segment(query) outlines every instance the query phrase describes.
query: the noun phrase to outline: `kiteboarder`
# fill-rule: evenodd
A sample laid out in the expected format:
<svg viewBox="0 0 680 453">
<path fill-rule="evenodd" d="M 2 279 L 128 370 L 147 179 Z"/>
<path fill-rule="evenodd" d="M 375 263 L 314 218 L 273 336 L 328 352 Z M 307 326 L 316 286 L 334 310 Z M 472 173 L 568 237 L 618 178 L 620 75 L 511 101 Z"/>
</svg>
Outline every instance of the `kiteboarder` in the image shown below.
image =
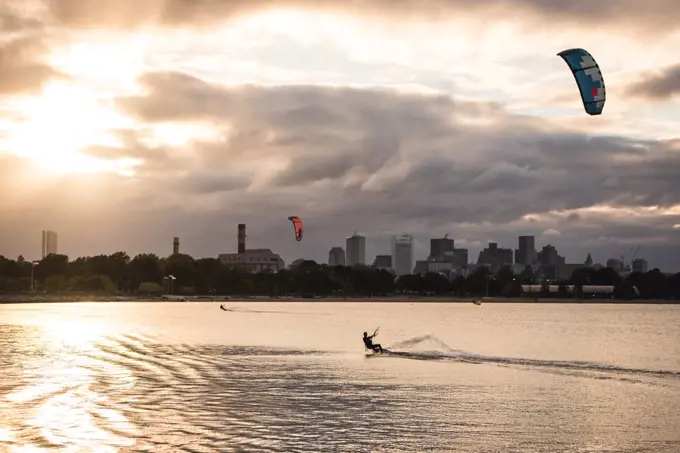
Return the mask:
<svg viewBox="0 0 680 453">
<path fill-rule="evenodd" d="M 382 353 L 385 351 L 380 344 L 374 344 L 372 340 L 377 334 L 377 328 L 373 335 L 369 336 L 368 336 L 367 332 L 363 332 L 363 341 L 366 348 L 373 351 L 377 353 L 378 352 Z"/>
</svg>

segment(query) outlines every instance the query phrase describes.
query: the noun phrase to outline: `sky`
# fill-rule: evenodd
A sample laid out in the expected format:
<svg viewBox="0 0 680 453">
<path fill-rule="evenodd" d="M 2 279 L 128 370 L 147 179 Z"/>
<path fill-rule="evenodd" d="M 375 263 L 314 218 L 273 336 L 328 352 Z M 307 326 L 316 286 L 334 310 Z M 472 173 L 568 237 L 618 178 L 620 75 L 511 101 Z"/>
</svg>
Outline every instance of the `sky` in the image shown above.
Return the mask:
<svg viewBox="0 0 680 453">
<path fill-rule="evenodd" d="M 248 224 L 248 248 L 271 248 L 289 263 L 300 257 L 326 263 L 330 247 L 341 246 L 354 231 L 367 237 L 367 260 L 390 251 L 390 235 L 405 233 L 414 235 L 416 260 L 426 258 L 430 238 L 447 235 L 469 250 L 471 262 L 488 242 L 515 249 L 518 235 L 535 235 L 538 248 L 552 243 L 569 262 L 583 262 L 590 251 L 596 262 L 633 253 L 665 271 L 680 271 L 680 21 L 678 0 L 424 0 L 163 0 L 102 2 L 98 0 L 0 0 L 0 255 L 40 258 L 41 230 L 57 231 L 60 252 L 72 257 L 117 252 L 171 254 L 173 236 L 180 237 L 181 251 L 200 258 L 236 251 L 237 223 Z M 572 73 L 557 53 L 568 48 L 586 48 L 600 64 L 608 91 L 602 116 L 586 115 Z M 288 215 L 300 215 L 305 225 L 305 239 L 296 243 Z"/>
</svg>

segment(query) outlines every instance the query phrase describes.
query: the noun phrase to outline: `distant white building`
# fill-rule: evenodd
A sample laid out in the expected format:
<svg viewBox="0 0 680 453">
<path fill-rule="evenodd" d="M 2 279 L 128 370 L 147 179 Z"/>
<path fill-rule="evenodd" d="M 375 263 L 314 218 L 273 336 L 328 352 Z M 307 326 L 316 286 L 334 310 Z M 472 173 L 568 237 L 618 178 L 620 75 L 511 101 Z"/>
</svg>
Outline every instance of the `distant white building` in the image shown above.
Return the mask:
<svg viewBox="0 0 680 453">
<path fill-rule="evenodd" d="M 285 262 L 280 256 L 269 249 L 247 249 L 244 254 L 234 253 L 220 254 L 218 258 L 223 264 L 245 269 L 249 272 L 258 272 L 269 271 L 276 272 L 285 268 Z"/>
<path fill-rule="evenodd" d="M 392 265 L 396 275 L 405 275 L 413 273 L 414 264 L 413 257 L 414 257 L 413 250 L 413 236 L 406 234 L 402 234 L 392 237 Z"/>
<path fill-rule="evenodd" d="M 249 272 L 258 272 L 269 271 L 276 272 L 285 268 L 285 262 L 280 256 L 269 249 L 246 249 L 246 224 L 239 224 L 237 239 L 238 253 L 233 253 L 219 254 L 218 257 L 222 264 L 244 269 Z"/>
</svg>

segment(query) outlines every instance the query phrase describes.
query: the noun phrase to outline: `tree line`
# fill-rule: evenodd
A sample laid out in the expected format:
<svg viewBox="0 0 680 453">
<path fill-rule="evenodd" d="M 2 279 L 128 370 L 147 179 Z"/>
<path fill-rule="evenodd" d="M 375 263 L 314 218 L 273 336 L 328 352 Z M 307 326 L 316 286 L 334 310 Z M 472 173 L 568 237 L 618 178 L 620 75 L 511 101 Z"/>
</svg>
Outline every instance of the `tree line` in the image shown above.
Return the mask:
<svg viewBox="0 0 680 453">
<path fill-rule="evenodd" d="M 524 296 L 521 285 L 538 284 L 530 268 L 516 276 L 508 266 L 493 274 L 485 267 L 480 267 L 466 277 L 458 276 L 450 280 L 441 274 L 405 275 L 398 278 L 386 270 L 363 266 L 328 266 L 307 260 L 296 267 L 275 272 L 250 273 L 212 258 L 195 259 L 185 254 L 177 254 L 164 258 L 151 254 L 140 254 L 132 258 L 123 251 L 112 254 L 78 258 L 71 261 L 67 255 L 52 254 L 37 262 L 26 261 L 21 256 L 16 260 L 8 259 L 0 255 L 0 293 L 20 293 L 35 290 L 40 292 L 57 293 L 73 292 L 78 293 L 157 295 L 170 293 L 180 295 L 247 295 L 321 297 L 330 296 L 365 297 L 401 294 L 444 295 L 463 297 L 495 296 L 512 297 Z M 629 298 L 658 299 L 680 298 L 680 273 L 668 276 L 655 269 L 645 273 L 633 273 L 623 278 L 611 268 L 583 268 L 575 271 L 569 280 L 551 283 L 559 285 L 559 291 L 549 297 L 575 297 L 573 292 L 567 291 L 567 285 L 574 285 L 576 297 L 582 296 L 581 288 L 588 285 L 614 285 L 614 297 L 622 299 Z M 535 297 L 548 296 L 547 282 L 543 284 Z"/>
</svg>

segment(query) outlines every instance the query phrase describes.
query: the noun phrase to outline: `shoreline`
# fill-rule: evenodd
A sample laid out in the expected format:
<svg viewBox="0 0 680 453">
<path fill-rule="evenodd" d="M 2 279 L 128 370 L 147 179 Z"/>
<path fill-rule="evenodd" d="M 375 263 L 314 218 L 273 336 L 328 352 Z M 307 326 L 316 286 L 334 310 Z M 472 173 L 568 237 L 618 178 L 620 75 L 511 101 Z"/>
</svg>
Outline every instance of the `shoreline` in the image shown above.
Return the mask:
<svg viewBox="0 0 680 453">
<path fill-rule="evenodd" d="M 38 296 L 28 297 L 24 295 L 8 295 L 0 297 L 0 305 L 21 304 L 78 303 L 184 303 L 209 302 L 226 304 L 231 303 L 270 303 L 274 302 L 287 303 L 336 303 L 340 302 L 353 303 L 434 303 L 471 304 L 475 298 L 447 297 L 443 296 L 419 297 L 399 296 L 352 298 L 335 297 L 319 298 L 281 298 L 261 296 L 247 297 L 239 297 L 221 296 L 216 298 L 183 296 L 187 300 L 180 300 L 176 299 L 164 300 L 159 297 L 89 296 Z M 597 298 L 580 300 L 565 298 L 519 298 L 488 297 L 482 299 L 482 304 L 510 304 L 517 303 L 528 304 L 611 304 L 628 305 L 633 304 L 656 305 L 671 305 L 680 304 L 680 300 L 674 299 L 662 300 L 630 299 L 632 300 L 619 299 Z"/>
</svg>

